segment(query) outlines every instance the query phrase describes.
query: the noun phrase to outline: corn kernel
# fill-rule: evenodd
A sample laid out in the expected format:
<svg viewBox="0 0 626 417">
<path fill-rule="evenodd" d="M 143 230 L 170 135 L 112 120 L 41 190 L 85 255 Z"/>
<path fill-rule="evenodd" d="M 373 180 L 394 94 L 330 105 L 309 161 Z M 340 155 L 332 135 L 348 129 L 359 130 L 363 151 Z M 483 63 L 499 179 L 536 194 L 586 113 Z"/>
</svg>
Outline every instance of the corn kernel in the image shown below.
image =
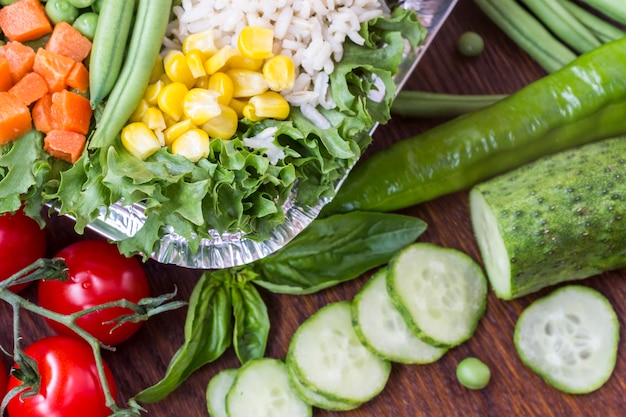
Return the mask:
<svg viewBox="0 0 626 417">
<path fill-rule="evenodd" d="M 158 100 L 158 96 L 161 91 L 166 83 L 162 80 L 158 80 L 149 84 L 146 89 L 143 97 L 146 102 L 151 106 L 157 105 Z"/>
<path fill-rule="evenodd" d="M 257 121 L 269 118 L 283 120 L 288 117 L 290 110 L 289 104 L 283 96 L 278 93 L 271 91 L 250 98 L 247 105 L 243 108 L 243 113 L 245 117 L 252 121 Z"/>
<path fill-rule="evenodd" d="M 192 50 L 198 50 L 207 56 L 214 53 L 218 50 L 215 45 L 214 34 L 213 30 L 209 29 L 208 30 L 188 35 L 183 41 L 182 48 L 182 52 L 185 54 Z"/>
<path fill-rule="evenodd" d="M 167 127 L 164 132 L 164 144 L 169 147 L 178 137 L 189 130 L 196 127 L 191 121 L 190 119 L 184 119 L 181 121 L 173 124 Z"/>
<path fill-rule="evenodd" d="M 238 37 L 238 48 L 243 56 L 253 59 L 264 59 L 272 57 L 274 33 L 272 29 L 255 26 L 247 26 L 243 28 Z"/>
<path fill-rule="evenodd" d="M 218 99 L 218 103 L 227 105 L 230 101 L 232 99 L 234 87 L 232 79 L 225 73 L 221 72 L 217 72 L 209 77 L 207 88 L 211 90 L 217 91 L 219 94 Z"/>
<path fill-rule="evenodd" d="M 205 59 L 201 51 L 196 49 L 190 51 L 185 54 L 188 66 L 192 75 L 196 80 L 201 77 L 207 75 L 204 65 L 204 61 Z"/>
<path fill-rule="evenodd" d="M 207 122 L 202 125 L 202 129 L 208 133 L 210 137 L 223 139 L 226 140 L 232 138 L 237 131 L 238 123 L 239 118 L 235 110 L 228 106 L 224 105 L 220 105 L 221 109 L 220 115 L 212 118 Z"/>
<path fill-rule="evenodd" d="M 189 118 L 194 124 L 199 125 L 205 123 L 213 117 L 217 116 L 222 112 L 218 102 L 219 93 L 216 91 L 197 88 L 193 88 L 186 93 L 183 102 L 183 112 L 186 118 Z"/>
<path fill-rule="evenodd" d="M 165 142 L 164 131 L 162 130 L 153 130 L 154 133 L 158 140 L 161 147 L 165 146 Z"/>
<path fill-rule="evenodd" d="M 141 99 L 139 103 L 132 114 L 129 119 L 130 122 L 137 122 L 141 121 L 150 105 L 148 103 L 145 99 Z"/>
<path fill-rule="evenodd" d="M 210 150 L 210 143 L 208 134 L 203 129 L 195 128 L 181 134 L 172 144 L 171 149 L 172 153 L 176 155 L 180 155 L 185 157 L 191 161 L 196 162 L 202 158 L 206 158 L 209 154 Z"/>
<path fill-rule="evenodd" d="M 164 74 L 163 59 L 161 56 L 157 56 L 157 59 L 153 68 L 150 78 L 150 83 L 154 83 L 155 82 Z"/>
<path fill-rule="evenodd" d="M 162 147 L 155 133 L 143 123 L 139 122 L 137 122 L 126 125 L 121 132 L 121 140 L 122 144 L 131 154 L 143 161 L 156 152 Z"/>
<path fill-rule="evenodd" d="M 194 87 L 196 88 L 200 88 L 209 89 L 209 80 L 210 76 L 208 75 L 204 75 L 204 76 L 197 78 Z"/>
<path fill-rule="evenodd" d="M 264 76 L 268 83 L 269 88 L 274 91 L 279 92 L 293 88 L 295 80 L 295 66 L 292 59 L 283 55 L 276 55 L 276 56 L 269 58 L 265 63 L 262 70 Z"/>
<path fill-rule="evenodd" d="M 162 112 L 159 108 L 155 107 L 149 107 L 146 111 L 141 121 L 147 125 L 151 130 L 156 131 L 162 131 L 166 129 L 166 123 Z"/>
<path fill-rule="evenodd" d="M 232 108 L 237 113 L 239 119 L 244 117 L 243 112 L 245 105 L 247 105 L 247 100 L 243 99 L 237 99 L 233 98 L 228 104 L 228 106 Z"/>
<path fill-rule="evenodd" d="M 255 71 L 260 71 L 264 63 L 264 59 L 252 59 L 239 54 L 237 54 L 229 58 L 227 62 L 228 67 L 231 68 L 247 69 Z"/>
<path fill-rule="evenodd" d="M 254 71 L 243 69 L 232 69 L 225 72 L 233 81 L 233 98 L 250 97 L 263 93 L 269 89 L 268 84 L 261 72 Z"/>
<path fill-rule="evenodd" d="M 183 101 L 189 89 L 182 83 L 178 82 L 173 82 L 173 83 L 166 85 L 161 91 L 158 97 L 158 106 L 161 111 L 170 117 L 175 121 L 179 121 L 183 115 Z"/>
<path fill-rule="evenodd" d="M 205 62 L 205 69 L 207 74 L 211 75 L 220 70 L 224 69 L 229 59 L 233 56 L 238 55 L 238 51 L 227 45 L 221 48 Z"/>
<path fill-rule="evenodd" d="M 179 82 L 185 84 L 188 88 L 192 88 L 195 83 L 195 79 L 190 69 L 185 56 L 181 51 L 176 50 L 172 50 L 167 53 L 163 59 L 165 73 L 172 82 Z"/>
</svg>

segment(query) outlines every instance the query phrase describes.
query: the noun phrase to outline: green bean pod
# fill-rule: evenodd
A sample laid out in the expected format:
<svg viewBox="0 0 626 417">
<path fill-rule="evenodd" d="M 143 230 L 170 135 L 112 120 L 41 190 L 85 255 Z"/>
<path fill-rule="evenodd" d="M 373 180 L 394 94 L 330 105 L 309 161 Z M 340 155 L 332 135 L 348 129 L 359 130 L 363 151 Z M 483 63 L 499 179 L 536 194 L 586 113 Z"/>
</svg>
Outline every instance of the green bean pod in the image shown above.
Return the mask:
<svg viewBox="0 0 626 417">
<path fill-rule="evenodd" d="M 157 61 L 169 20 L 172 0 L 139 0 L 133 29 L 127 54 L 119 76 L 109 96 L 101 116 L 98 120 L 96 128 L 89 144 L 90 149 L 107 147 L 111 145 L 139 103 L 149 82 L 153 68 Z"/>
<path fill-rule="evenodd" d="M 451 193 L 463 190 L 478 182 L 507 171 L 547 154 L 608 137 L 626 133 L 626 39 L 608 43 L 581 56 L 560 70 L 534 82 L 492 105 L 447 122 L 423 133 L 396 143 L 364 160 L 353 169 L 333 200 L 324 208 L 324 213 L 343 212 L 353 210 L 391 211 L 409 207 Z"/>
<path fill-rule="evenodd" d="M 95 109 L 98 104 L 110 93 L 116 81 L 122 67 L 123 62 L 134 13 L 134 1 L 126 0 L 122 1 L 104 0 L 102 3 L 93 41 L 89 64 L 90 99 L 91 107 Z"/>
</svg>

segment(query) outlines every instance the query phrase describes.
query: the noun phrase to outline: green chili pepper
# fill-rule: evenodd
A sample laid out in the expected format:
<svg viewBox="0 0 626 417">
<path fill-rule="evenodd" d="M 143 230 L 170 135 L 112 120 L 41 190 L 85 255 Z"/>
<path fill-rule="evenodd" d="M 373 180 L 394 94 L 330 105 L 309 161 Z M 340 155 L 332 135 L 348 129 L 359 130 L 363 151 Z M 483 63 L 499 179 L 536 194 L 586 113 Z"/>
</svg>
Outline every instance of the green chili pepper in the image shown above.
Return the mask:
<svg viewBox="0 0 626 417">
<path fill-rule="evenodd" d="M 443 195 L 463 190 L 481 181 L 536 159 L 540 156 L 608 137 L 626 133 L 626 39 L 605 44 L 581 56 L 562 69 L 532 83 L 492 105 L 447 122 L 421 134 L 399 142 L 363 161 L 349 175 L 334 199 L 324 210 L 324 215 L 354 210 L 393 211 L 428 201 Z"/>
<path fill-rule="evenodd" d="M 139 402 L 148 403 L 154 403 L 164 398 L 172 392 L 196 370 L 220 357 L 231 344 L 232 336 L 232 309 L 230 287 L 230 276 L 227 271 L 206 272 L 201 276 L 190 297 L 188 310 L 184 330 L 185 341 L 172 358 L 164 376 L 159 382 L 137 394 L 134 399 Z"/>
<path fill-rule="evenodd" d="M 314 221 L 287 245 L 275 253 L 252 264 L 252 268 L 258 273 L 259 277 L 253 282 L 275 293 L 304 294 L 312 293 L 355 278 L 373 268 L 386 264 L 399 249 L 415 241 L 426 230 L 426 223 L 416 217 L 397 214 L 366 212 L 352 212 Z"/>
<path fill-rule="evenodd" d="M 270 324 L 267 308 L 263 300 L 254 285 L 249 282 L 245 282 L 238 285 L 233 285 L 231 293 L 232 299 L 234 322 L 233 343 L 236 354 L 242 364 L 252 359 L 262 358 L 264 356 L 269 332 Z"/>
</svg>

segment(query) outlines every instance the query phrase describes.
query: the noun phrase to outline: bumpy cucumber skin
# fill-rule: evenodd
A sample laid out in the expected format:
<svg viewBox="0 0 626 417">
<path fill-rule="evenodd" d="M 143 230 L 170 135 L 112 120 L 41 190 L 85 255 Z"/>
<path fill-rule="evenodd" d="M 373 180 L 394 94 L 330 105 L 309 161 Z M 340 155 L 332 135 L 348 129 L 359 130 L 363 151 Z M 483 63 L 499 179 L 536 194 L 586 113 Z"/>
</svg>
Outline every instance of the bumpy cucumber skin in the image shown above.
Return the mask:
<svg viewBox="0 0 626 417">
<path fill-rule="evenodd" d="M 495 294 L 500 298 L 511 299 L 537 291 L 545 287 L 566 281 L 586 278 L 610 270 L 626 267 L 626 137 L 618 137 L 594 143 L 545 157 L 535 162 L 476 186 L 470 193 L 470 206 L 473 211 L 472 193 L 480 193 L 497 219 L 497 227 L 509 258 L 510 270 L 510 292 Z M 484 259 L 489 253 L 489 236 L 477 237 L 483 231 L 474 229 Z M 487 276 L 491 280 L 508 278 L 494 276 L 495 272 L 486 265 Z"/>
<path fill-rule="evenodd" d="M 571 394 L 585 394 L 595 391 L 604 385 L 610 378 L 616 365 L 620 334 L 620 326 L 618 318 L 613 307 L 605 296 L 594 289 L 584 286 L 571 284 L 557 289 L 537 300 L 523 311 L 516 324 L 514 332 L 514 343 L 517 353 L 524 364 L 543 379 L 550 385 L 559 390 Z M 583 296 L 594 297 L 597 301 L 605 306 L 607 315 L 599 317 L 596 313 L 590 321 L 599 326 L 598 320 L 608 320 L 608 324 L 614 324 L 614 330 L 611 341 L 613 345 L 606 343 L 603 348 L 607 350 L 600 352 L 595 352 L 606 361 L 607 371 L 604 376 L 594 375 L 594 380 L 590 381 L 589 372 L 585 372 L 583 385 L 558 380 L 560 375 L 552 375 L 549 369 L 545 369 L 538 364 L 536 358 L 532 357 L 531 352 L 526 352 L 523 346 L 525 344 L 523 332 L 524 321 L 532 312 L 532 308 L 541 308 L 543 303 L 550 302 L 553 298 L 565 296 L 568 292 L 576 292 Z M 577 310 L 579 305 L 564 306 Z M 561 299 L 557 303 L 561 305 L 567 304 Z M 558 315 L 564 317 L 565 312 Z M 593 370 L 597 370 L 597 366 L 593 366 Z M 570 333 L 567 337 L 574 338 Z"/>
</svg>

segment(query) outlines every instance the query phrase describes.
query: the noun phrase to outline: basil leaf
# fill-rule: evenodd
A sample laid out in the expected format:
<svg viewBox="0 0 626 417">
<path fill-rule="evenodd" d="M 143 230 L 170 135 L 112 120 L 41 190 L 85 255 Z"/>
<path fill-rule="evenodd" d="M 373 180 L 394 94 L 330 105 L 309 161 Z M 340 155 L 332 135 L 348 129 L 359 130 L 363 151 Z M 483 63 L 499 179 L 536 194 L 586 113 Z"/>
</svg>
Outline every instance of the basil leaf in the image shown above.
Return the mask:
<svg viewBox="0 0 626 417">
<path fill-rule="evenodd" d="M 230 345 L 232 338 L 232 308 L 230 288 L 230 282 L 231 276 L 228 270 L 219 270 L 202 274 L 191 295 L 184 330 L 185 341 L 172 358 L 164 376 L 159 382 L 137 394 L 134 400 L 145 403 L 153 403 L 161 400 L 171 393 L 195 371 L 204 365 L 219 358 Z"/>
<path fill-rule="evenodd" d="M 252 264 L 252 268 L 261 276 L 254 281 L 258 285 L 276 293 L 301 294 L 309 294 L 357 277 L 368 270 L 386 264 L 399 249 L 415 241 L 426 229 L 426 223 L 416 217 L 390 213 L 360 212 L 356 211 L 315 220 L 288 244 L 277 252 Z"/>
<path fill-rule="evenodd" d="M 242 364 L 252 359 L 261 358 L 264 356 L 270 327 L 270 321 L 266 305 L 254 285 L 247 281 L 242 285 L 232 285 L 232 300 L 234 317 L 235 323 L 234 328 L 233 341 L 236 354 Z"/>
</svg>

